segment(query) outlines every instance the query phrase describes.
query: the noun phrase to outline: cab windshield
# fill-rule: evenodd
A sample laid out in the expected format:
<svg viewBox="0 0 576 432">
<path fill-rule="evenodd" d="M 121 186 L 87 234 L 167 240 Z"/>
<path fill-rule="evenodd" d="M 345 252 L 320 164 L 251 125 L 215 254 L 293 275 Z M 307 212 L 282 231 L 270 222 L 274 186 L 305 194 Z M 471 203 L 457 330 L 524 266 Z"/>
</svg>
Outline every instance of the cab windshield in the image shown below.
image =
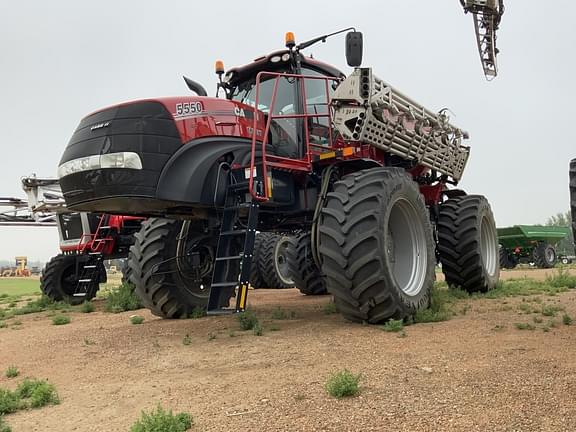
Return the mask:
<svg viewBox="0 0 576 432">
<path fill-rule="evenodd" d="M 298 82 L 297 78 L 285 77 L 281 77 L 278 82 L 278 86 L 273 110 L 273 114 L 288 114 L 298 112 L 295 109 L 296 86 Z M 322 79 L 304 79 L 305 83 L 306 101 L 307 109 L 310 114 L 317 113 L 320 105 L 326 106 L 328 102 L 326 95 L 326 81 Z M 256 79 L 255 77 L 236 86 L 232 93 L 231 99 L 254 107 L 256 102 L 256 88 L 255 83 Z M 258 106 L 257 109 L 265 113 L 269 113 L 276 76 L 265 76 L 261 81 L 260 85 Z M 312 69 L 302 68 L 302 75 L 324 77 L 326 76 Z M 329 95 L 331 96 L 333 85 L 329 84 Z"/>
<path fill-rule="evenodd" d="M 260 82 L 259 97 L 257 109 L 267 114 L 288 116 L 271 119 L 269 142 L 278 155 L 289 157 L 302 157 L 304 150 L 304 131 L 308 129 L 308 142 L 324 147 L 330 146 L 330 121 L 328 116 L 330 99 L 333 92 L 333 82 L 315 78 L 303 78 L 306 97 L 306 113 L 311 116 L 307 118 L 307 128 L 304 128 L 303 118 L 290 117 L 291 114 L 302 114 L 304 107 L 297 101 L 300 78 L 288 77 L 277 77 L 278 75 L 264 76 Z M 231 99 L 254 107 L 256 103 L 256 76 L 240 84 L 232 91 Z M 327 77 L 327 76 L 310 68 L 302 68 L 302 75 L 313 77 Z M 272 98 L 276 81 L 278 82 L 274 106 L 271 107 Z"/>
</svg>

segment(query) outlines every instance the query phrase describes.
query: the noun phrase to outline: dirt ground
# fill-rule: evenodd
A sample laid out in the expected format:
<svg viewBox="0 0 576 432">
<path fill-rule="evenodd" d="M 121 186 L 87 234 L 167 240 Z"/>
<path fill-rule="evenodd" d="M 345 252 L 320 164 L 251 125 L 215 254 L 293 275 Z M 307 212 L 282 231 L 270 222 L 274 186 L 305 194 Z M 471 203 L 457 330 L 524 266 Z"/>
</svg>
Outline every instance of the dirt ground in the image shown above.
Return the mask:
<svg viewBox="0 0 576 432">
<path fill-rule="evenodd" d="M 21 316 L 21 326 L 0 329 L 0 372 L 15 364 L 25 376 L 45 378 L 56 385 L 62 404 L 8 415 L 5 419 L 15 431 L 127 431 L 143 410 L 161 406 L 191 413 L 196 420 L 192 431 L 570 431 L 576 430 L 576 327 L 559 324 L 548 332 L 516 329 L 513 323 L 532 322 L 532 316 L 520 314 L 521 298 L 464 300 L 455 307 L 463 311 L 448 322 L 408 326 L 405 337 L 383 331 L 378 327 L 347 323 L 337 314 L 326 315 L 322 312 L 330 297 L 306 297 L 294 289 L 250 291 L 250 304 L 264 325 L 263 337 L 240 331 L 235 316 L 169 321 L 156 318 L 145 310 L 136 312 L 146 318 L 143 325 L 132 325 L 128 319 L 133 312 L 114 314 L 99 312 L 89 314 L 71 313 L 72 323 L 54 327 L 46 313 Z M 323 387 L 330 373 L 346 368 L 362 375 L 360 396 L 339 401 L 328 396 Z M 552 297 L 543 296 L 544 303 L 560 304 L 576 318 L 576 292 L 572 291 Z M 544 278 L 543 270 L 507 271 L 502 276 Z M 271 315 L 278 306 L 288 313 L 295 313 L 295 319 L 272 320 Z M 14 388 L 18 379 L 10 380 L 1 375 L 0 386 Z M 189 335 L 190 345 L 183 345 L 184 335 Z"/>
</svg>

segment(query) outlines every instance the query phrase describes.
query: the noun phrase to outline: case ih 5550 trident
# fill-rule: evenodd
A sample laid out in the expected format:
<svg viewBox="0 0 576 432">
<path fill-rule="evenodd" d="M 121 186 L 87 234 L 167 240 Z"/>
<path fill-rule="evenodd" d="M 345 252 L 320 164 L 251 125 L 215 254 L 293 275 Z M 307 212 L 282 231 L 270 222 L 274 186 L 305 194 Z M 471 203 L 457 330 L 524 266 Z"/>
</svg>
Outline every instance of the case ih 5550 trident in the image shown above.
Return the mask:
<svg viewBox="0 0 576 432">
<path fill-rule="evenodd" d="M 333 35 L 325 35 L 299 44 L 287 33 L 286 49 L 264 56 L 245 66 L 225 71 L 217 61 L 219 98 L 207 97 L 203 87 L 188 79 L 187 84 L 198 96 L 150 99 L 126 103 L 95 112 L 81 121 L 62 157 L 59 168 L 60 181 L 68 207 L 80 211 L 143 215 L 150 217 L 137 235 L 129 260 L 138 294 L 155 314 L 177 318 L 200 306 L 212 314 L 245 310 L 256 231 L 295 233 L 286 253 L 295 285 L 309 294 L 327 291 L 333 295 L 338 309 L 347 319 L 375 323 L 393 318 L 402 319 L 429 305 L 438 256 L 448 283 L 472 292 L 492 289 L 499 279 L 499 254 L 495 223 L 487 199 L 480 195 L 471 195 L 450 187 L 460 181 L 470 152 L 461 142 L 468 135 L 449 123 L 446 113 L 431 112 L 375 76 L 370 68 L 361 68 L 362 34 L 353 30 L 346 35 L 346 60 L 355 70 L 347 77 L 335 68 L 303 55 L 302 50 Z M 237 297 L 233 307 L 227 307 L 232 296 Z"/>
</svg>

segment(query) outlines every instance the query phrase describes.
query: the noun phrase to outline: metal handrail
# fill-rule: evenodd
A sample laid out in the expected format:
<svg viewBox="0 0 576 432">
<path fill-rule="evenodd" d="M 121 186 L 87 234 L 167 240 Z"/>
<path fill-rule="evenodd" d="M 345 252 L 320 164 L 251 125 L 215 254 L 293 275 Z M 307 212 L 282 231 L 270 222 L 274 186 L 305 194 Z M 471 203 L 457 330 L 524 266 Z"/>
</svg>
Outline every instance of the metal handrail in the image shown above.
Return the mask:
<svg viewBox="0 0 576 432">
<path fill-rule="evenodd" d="M 325 150 L 333 150 L 332 116 L 330 105 L 329 81 L 334 81 L 333 77 L 303 75 L 262 71 L 256 75 L 256 80 L 255 110 L 252 135 L 249 182 L 249 192 L 253 199 L 260 202 L 268 201 L 270 197 L 268 180 L 264 179 L 264 185 L 263 195 L 259 195 L 254 189 L 254 174 L 256 167 L 256 153 L 258 122 L 258 109 L 260 98 L 260 85 L 263 77 L 275 77 L 274 85 L 265 128 L 261 143 L 261 163 L 263 176 L 267 178 L 268 166 L 274 166 L 289 170 L 310 172 L 312 168 L 312 159 L 313 153 L 310 146 L 319 147 L 310 143 L 308 122 L 304 121 L 304 155 L 299 159 L 271 155 L 267 155 L 266 148 L 271 122 L 275 119 L 290 119 L 329 118 L 329 146 L 321 146 Z M 298 80 L 303 102 L 303 113 L 285 114 L 273 114 L 278 88 L 278 84 L 281 78 L 293 78 Z M 318 80 L 324 80 L 327 112 L 320 114 L 309 114 L 307 109 L 305 83 L 307 79 Z"/>
</svg>

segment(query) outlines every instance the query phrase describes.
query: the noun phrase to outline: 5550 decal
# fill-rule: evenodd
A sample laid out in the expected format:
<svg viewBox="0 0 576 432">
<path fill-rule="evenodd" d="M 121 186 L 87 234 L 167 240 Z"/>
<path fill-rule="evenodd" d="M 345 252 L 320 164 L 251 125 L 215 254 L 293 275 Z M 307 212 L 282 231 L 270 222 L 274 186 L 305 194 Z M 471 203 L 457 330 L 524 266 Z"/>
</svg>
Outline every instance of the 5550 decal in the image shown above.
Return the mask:
<svg viewBox="0 0 576 432">
<path fill-rule="evenodd" d="M 177 103 L 175 107 L 176 109 L 175 117 L 182 117 L 202 113 L 204 110 L 203 106 L 201 102 L 196 101 L 194 102 Z"/>
</svg>

